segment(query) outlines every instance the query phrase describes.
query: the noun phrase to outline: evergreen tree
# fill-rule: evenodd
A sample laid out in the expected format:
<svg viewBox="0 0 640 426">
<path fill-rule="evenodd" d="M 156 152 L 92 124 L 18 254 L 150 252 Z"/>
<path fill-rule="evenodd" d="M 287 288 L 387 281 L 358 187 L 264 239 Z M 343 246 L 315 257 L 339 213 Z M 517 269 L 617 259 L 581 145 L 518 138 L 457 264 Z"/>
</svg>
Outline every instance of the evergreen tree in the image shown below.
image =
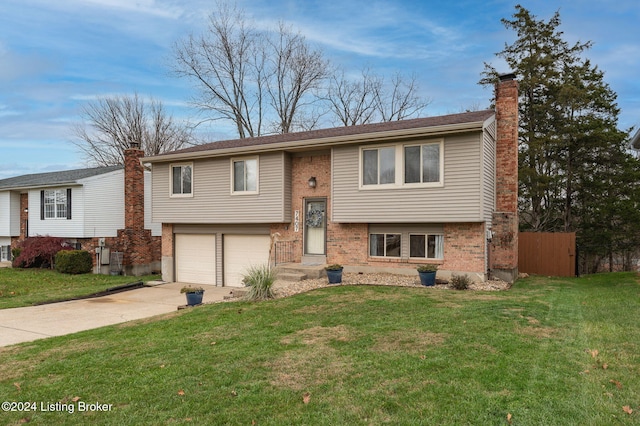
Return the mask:
<svg viewBox="0 0 640 426">
<path fill-rule="evenodd" d="M 581 55 L 591 47 L 591 42 L 578 42 L 572 45 L 563 40 L 563 34 L 559 29 L 561 22 L 558 11 L 548 21 L 540 20 L 518 4 L 512 20 L 503 19 L 502 23 L 517 34 L 516 41 L 497 54 L 517 73 L 520 84 L 519 131 L 520 226 L 522 230 L 545 231 L 576 231 L 583 253 L 597 264 L 602 260 L 638 247 L 638 240 L 629 236 L 640 235 L 638 216 L 638 189 L 640 163 L 627 152 L 626 142 L 628 134 L 617 129 L 619 110 L 616 103 L 616 95 L 604 80 L 604 73 Z M 498 74 L 496 69 L 487 63 L 480 84 L 494 85 Z M 618 182 L 624 182 L 625 188 L 621 188 Z"/>
</svg>

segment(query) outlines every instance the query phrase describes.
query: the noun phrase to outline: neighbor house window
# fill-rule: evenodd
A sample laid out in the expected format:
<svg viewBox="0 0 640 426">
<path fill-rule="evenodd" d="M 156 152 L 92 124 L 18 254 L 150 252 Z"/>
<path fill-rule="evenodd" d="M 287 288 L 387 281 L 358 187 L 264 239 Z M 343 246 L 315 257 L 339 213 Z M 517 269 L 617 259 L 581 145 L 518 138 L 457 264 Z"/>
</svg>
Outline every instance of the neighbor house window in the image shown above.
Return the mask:
<svg viewBox="0 0 640 426">
<path fill-rule="evenodd" d="M 192 164 L 182 164 L 180 165 L 171 165 L 171 195 L 176 196 L 192 196 Z"/>
<path fill-rule="evenodd" d="M 416 234 L 412 234 L 409 236 L 410 250 L 409 256 L 412 258 L 443 259 L 443 235 Z"/>
<path fill-rule="evenodd" d="M 440 181 L 440 143 L 427 144 L 404 147 L 404 183 L 431 183 Z"/>
<path fill-rule="evenodd" d="M 55 219 L 59 218 L 66 219 L 68 215 L 68 204 L 67 190 L 57 189 L 59 190 L 45 190 L 42 192 L 43 212 L 43 219 Z"/>
<path fill-rule="evenodd" d="M 401 234 L 369 234 L 370 256 L 395 257 L 400 257 L 401 253 Z"/>
<path fill-rule="evenodd" d="M 254 159 L 236 159 L 232 160 L 233 188 L 233 192 L 257 192 L 258 184 L 258 161 L 255 157 Z"/>
<path fill-rule="evenodd" d="M 362 181 L 363 185 L 374 185 L 391 184 L 395 183 L 396 157 L 395 155 L 396 147 L 383 147 L 372 149 L 362 149 Z"/>
</svg>

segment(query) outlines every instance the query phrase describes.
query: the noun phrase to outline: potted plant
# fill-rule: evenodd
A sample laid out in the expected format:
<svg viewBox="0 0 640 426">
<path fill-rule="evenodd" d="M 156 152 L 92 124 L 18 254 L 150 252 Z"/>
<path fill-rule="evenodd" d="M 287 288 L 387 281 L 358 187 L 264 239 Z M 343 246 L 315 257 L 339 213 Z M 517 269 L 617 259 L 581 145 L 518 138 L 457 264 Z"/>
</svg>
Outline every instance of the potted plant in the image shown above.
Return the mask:
<svg viewBox="0 0 640 426">
<path fill-rule="evenodd" d="M 419 265 L 417 268 L 420 278 L 421 284 L 425 286 L 434 286 L 435 282 L 436 274 L 438 266 L 434 264 L 425 264 L 423 265 Z"/>
<path fill-rule="evenodd" d="M 204 290 L 202 287 L 185 286 L 181 289 L 181 293 L 185 293 L 187 301 L 187 306 L 193 306 L 198 305 L 202 303 Z"/>
<path fill-rule="evenodd" d="M 337 284 L 342 282 L 342 276 L 343 266 L 339 264 L 334 264 L 325 267 L 328 279 L 329 284 Z"/>
</svg>

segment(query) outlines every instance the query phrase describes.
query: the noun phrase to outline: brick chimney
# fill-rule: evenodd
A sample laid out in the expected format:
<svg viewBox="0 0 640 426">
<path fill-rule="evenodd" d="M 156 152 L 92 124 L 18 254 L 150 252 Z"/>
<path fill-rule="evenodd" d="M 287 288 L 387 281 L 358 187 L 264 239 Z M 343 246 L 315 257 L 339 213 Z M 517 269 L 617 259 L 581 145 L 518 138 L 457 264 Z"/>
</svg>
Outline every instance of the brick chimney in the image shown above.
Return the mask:
<svg viewBox="0 0 640 426">
<path fill-rule="evenodd" d="M 497 84 L 495 97 L 496 101 L 496 203 L 492 221 L 492 230 L 490 272 L 493 277 L 512 282 L 517 278 L 518 272 L 518 84 L 514 73 L 501 75 Z"/>
<path fill-rule="evenodd" d="M 130 148 L 124 151 L 124 193 L 125 215 L 125 228 L 118 230 L 117 237 L 116 250 L 123 252 L 123 266 L 127 275 L 140 275 L 150 273 L 154 257 L 155 244 L 150 230 L 144 228 L 144 168 L 140 160 L 144 155 L 138 144 L 132 144 Z"/>
<path fill-rule="evenodd" d="M 144 156 L 144 151 L 138 148 L 138 144 L 132 144 L 131 148 L 124 151 L 125 173 L 124 183 L 125 201 L 125 229 L 144 229 L 144 168 L 139 160 Z"/>
</svg>

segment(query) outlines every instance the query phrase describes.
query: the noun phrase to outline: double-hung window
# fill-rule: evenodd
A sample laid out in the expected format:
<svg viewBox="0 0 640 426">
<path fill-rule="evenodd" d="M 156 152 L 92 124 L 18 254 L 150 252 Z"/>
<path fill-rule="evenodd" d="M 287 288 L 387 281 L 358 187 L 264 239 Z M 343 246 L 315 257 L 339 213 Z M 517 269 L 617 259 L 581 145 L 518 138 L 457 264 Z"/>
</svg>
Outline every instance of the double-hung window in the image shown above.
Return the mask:
<svg viewBox="0 0 640 426">
<path fill-rule="evenodd" d="M 371 149 L 362 149 L 362 181 L 363 185 L 374 185 L 395 184 L 396 160 L 396 149 L 393 145 L 392 147 L 383 147 Z"/>
<path fill-rule="evenodd" d="M 43 200 L 43 219 L 66 219 L 68 215 L 67 209 L 68 205 L 67 194 L 67 190 L 63 189 L 58 189 L 54 190 L 44 190 L 42 198 Z"/>
<path fill-rule="evenodd" d="M 399 143 L 389 146 L 362 147 L 360 151 L 360 165 L 361 169 L 360 184 L 363 189 L 412 187 L 419 186 L 439 186 L 443 184 L 443 140 L 432 140 L 424 143 L 413 143 L 405 144 Z"/>
<path fill-rule="evenodd" d="M 436 234 L 409 234 L 409 247 L 410 251 L 409 256 L 412 258 L 443 259 L 443 236 Z"/>
<path fill-rule="evenodd" d="M 432 183 L 440 181 L 440 143 L 429 143 L 431 144 L 413 145 L 404 147 L 404 183 L 408 184 L 413 183 Z"/>
<path fill-rule="evenodd" d="M 401 255 L 401 243 L 402 241 L 401 234 L 370 234 L 369 236 L 370 256 L 393 257 L 399 258 Z"/>
<path fill-rule="evenodd" d="M 257 158 L 253 158 L 249 159 L 232 159 L 232 177 L 233 181 L 232 183 L 233 193 L 256 193 L 258 190 L 258 162 Z"/>
<path fill-rule="evenodd" d="M 192 188 L 193 168 L 192 164 L 177 164 L 171 166 L 171 196 L 192 196 Z"/>
</svg>

